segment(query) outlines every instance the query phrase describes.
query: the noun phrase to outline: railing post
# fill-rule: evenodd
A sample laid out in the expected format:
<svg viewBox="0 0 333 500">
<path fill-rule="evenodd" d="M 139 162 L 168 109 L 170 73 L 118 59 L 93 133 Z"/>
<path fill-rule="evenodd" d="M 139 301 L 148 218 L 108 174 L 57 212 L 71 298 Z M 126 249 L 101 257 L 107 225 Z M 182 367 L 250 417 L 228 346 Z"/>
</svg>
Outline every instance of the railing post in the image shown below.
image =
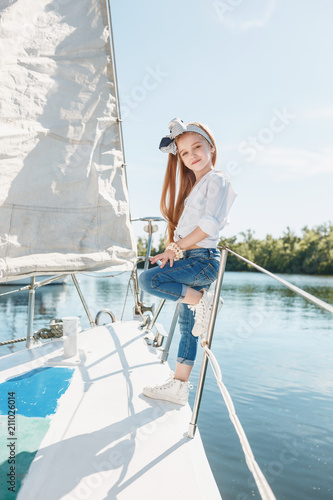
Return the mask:
<svg viewBox="0 0 333 500">
<path fill-rule="evenodd" d="M 170 347 L 173 337 L 175 328 L 177 323 L 179 312 L 180 303 L 178 303 L 176 307 L 172 322 L 169 331 L 165 347 L 162 354 L 161 358 L 161 362 L 166 362 L 168 358 Z"/>
<path fill-rule="evenodd" d="M 166 299 L 162 299 L 159 304 L 156 311 L 149 324 L 147 328 L 147 333 L 150 333 L 165 303 Z"/>
<path fill-rule="evenodd" d="M 208 328 L 206 342 L 209 349 L 211 346 L 215 323 L 220 293 L 227 260 L 228 247 L 224 246 L 223 245 L 221 253 L 221 259 L 218 274 L 213 302 L 211 315 Z M 208 359 L 206 352 L 204 352 L 203 357 L 200 375 L 199 377 L 197 390 L 193 408 L 192 417 L 189 425 L 188 436 L 192 438 L 194 437 L 197 425 L 197 421 L 205 379 Z"/>
<path fill-rule="evenodd" d="M 31 338 L 33 334 L 33 322 L 34 318 L 35 296 L 35 279 L 34 275 L 31 279 L 31 282 L 29 290 L 28 311 L 27 332 L 26 343 L 26 347 L 30 349 L 31 342 Z"/>
<path fill-rule="evenodd" d="M 152 240 L 153 230 L 152 224 L 152 220 L 148 220 L 148 235 L 149 235 L 147 247 L 146 256 L 144 264 L 144 271 L 148 270 L 149 266 L 149 257 L 151 253 Z M 142 290 L 140 294 L 140 303 L 144 303 L 143 302 L 144 291 Z"/>
<path fill-rule="evenodd" d="M 145 226 L 144 230 L 148 233 L 149 237 L 148 240 L 147 249 L 144 261 L 144 271 L 149 270 L 149 258 L 151 253 L 152 243 L 152 239 L 153 233 L 158 230 L 158 226 L 151 225 L 153 222 L 164 221 L 165 223 L 165 219 L 158 217 L 148 217 L 144 218 L 137 218 L 131 219 L 131 223 L 135 221 L 147 222 L 149 226 Z M 154 312 L 154 305 L 150 306 L 145 306 L 143 302 L 144 292 L 143 290 L 139 291 L 137 275 L 137 266 L 135 269 L 135 273 L 132 274 L 135 291 L 135 315 L 142 315 L 143 312 L 148 311 Z"/>
<path fill-rule="evenodd" d="M 133 280 L 134 298 L 135 305 L 134 308 L 134 316 L 140 315 L 142 313 L 142 309 L 139 296 L 140 295 L 138 281 L 137 268 L 137 264 L 132 271 L 131 276 L 132 282 Z"/>
<path fill-rule="evenodd" d="M 75 286 L 84 308 L 91 326 L 95 326 L 95 322 L 92 317 L 89 310 L 86 302 L 83 295 L 76 277 L 75 274 L 71 274 L 72 279 Z"/>
</svg>

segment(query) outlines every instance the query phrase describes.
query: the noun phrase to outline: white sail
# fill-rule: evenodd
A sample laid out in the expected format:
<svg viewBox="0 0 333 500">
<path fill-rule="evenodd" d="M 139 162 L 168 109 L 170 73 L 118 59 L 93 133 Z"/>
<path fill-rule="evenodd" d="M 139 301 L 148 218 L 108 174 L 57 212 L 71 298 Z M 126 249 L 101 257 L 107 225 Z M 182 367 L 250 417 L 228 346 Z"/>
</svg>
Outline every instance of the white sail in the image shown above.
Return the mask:
<svg viewBox="0 0 333 500">
<path fill-rule="evenodd" d="M 129 270 L 136 259 L 135 241 L 131 226 L 117 109 L 112 55 L 105 0 L 1 0 L 0 49 L 0 173 L 0 281 L 8 281 L 17 277 L 89 270 Z"/>
</svg>

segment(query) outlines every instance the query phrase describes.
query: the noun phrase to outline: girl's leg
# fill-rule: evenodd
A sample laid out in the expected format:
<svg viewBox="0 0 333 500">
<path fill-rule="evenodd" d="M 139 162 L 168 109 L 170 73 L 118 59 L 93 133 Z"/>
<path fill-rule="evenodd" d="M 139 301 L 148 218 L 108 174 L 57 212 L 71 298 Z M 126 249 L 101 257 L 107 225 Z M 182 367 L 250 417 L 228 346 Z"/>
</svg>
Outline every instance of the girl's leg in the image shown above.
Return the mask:
<svg viewBox="0 0 333 500">
<path fill-rule="evenodd" d="M 197 305 L 199 302 L 203 294 L 202 293 L 202 292 L 197 290 L 193 288 L 187 287 L 186 293 L 184 299 L 183 298 L 182 302 L 189 305 Z"/>
<path fill-rule="evenodd" d="M 178 320 L 181 333 L 181 337 L 178 351 L 177 364 L 176 370 L 174 376 L 165 383 L 161 385 L 157 385 L 152 387 L 144 387 L 143 394 L 151 398 L 165 400 L 182 405 L 186 404 L 188 400 L 189 388 L 188 380 L 193 366 L 196 354 L 198 338 L 193 336 L 191 333 L 194 323 L 194 315 L 192 310 L 184 303 L 180 303 L 179 316 Z"/>
<path fill-rule="evenodd" d="M 177 363 L 174 378 L 186 382 L 188 381 L 196 358 L 197 350 L 198 338 L 193 336 L 191 333 L 194 325 L 194 312 L 190 309 L 188 305 L 183 302 L 180 305 L 179 310 L 178 321 L 181 338 L 180 338 L 177 356 Z"/>
<path fill-rule="evenodd" d="M 178 380 L 180 380 L 184 382 L 188 382 L 193 366 L 189 365 L 187 365 L 177 362 L 176 369 L 174 374 L 174 378 Z"/>
<path fill-rule="evenodd" d="M 187 290 L 187 286 L 183 282 L 182 275 L 183 277 L 183 268 L 187 269 L 189 265 L 182 265 L 181 261 L 176 261 L 172 269 L 168 264 L 162 269 L 156 267 L 146 270 L 139 275 L 139 287 L 146 292 L 161 299 L 165 299 L 173 301 L 182 301 L 186 294 Z"/>
<path fill-rule="evenodd" d="M 178 352 L 177 363 L 174 378 L 159 386 L 149 387 L 145 387 L 143 392 L 146 396 L 157 399 L 163 399 L 179 404 L 186 404 L 188 396 L 189 387 L 188 380 L 193 367 L 196 356 L 198 337 L 191 334 L 194 326 L 194 312 L 189 306 L 201 305 L 203 294 L 201 290 L 208 288 L 211 283 L 216 278 L 217 272 L 215 268 L 215 276 L 211 265 L 205 264 L 202 270 L 202 263 L 197 263 L 192 260 L 175 261 L 173 268 L 165 266 L 164 270 L 156 269 L 147 271 L 141 275 L 141 287 L 153 295 L 179 302 L 181 302 L 179 313 L 179 324 L 181 335 Z"/>
<path fill-rule="evenodd" d="M 193 285 L 196 280 L 196 276 L 201 274 L 202 268 L 209 265 L 197 262 L 193 259 L 184 259 L 174 262 L 173 267 L 168 264 L 163 268 L 156 267 L 145 271 L 139 275 L 139 285 L 141 289 L 154 296 L 164 299 L 181 302 L 191 305 L 197 305 L 202 297 L 202 293 L 199 290 L 210 284 L 214 280 L 209 280 L 208 276 L 204 273 L 202 275 L 203 280 L 202 287 L 197 287 Z"/>
</svg>

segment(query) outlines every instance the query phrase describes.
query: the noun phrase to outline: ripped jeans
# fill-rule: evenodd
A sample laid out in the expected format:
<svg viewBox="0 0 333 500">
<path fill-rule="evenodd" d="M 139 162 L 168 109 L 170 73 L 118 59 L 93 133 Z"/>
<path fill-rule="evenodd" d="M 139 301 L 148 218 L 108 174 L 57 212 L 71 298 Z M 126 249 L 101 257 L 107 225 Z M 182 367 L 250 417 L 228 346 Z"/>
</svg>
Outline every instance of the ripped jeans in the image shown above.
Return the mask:
<svg viewBox="0 0 333 500">
<path fill-rule="evenodd" d="M 169 262 L 163 268 L 155 267 L 143 272 L 139 277 L 139 284 L 142 289 L 148 293 L 157 297 L 178 302 L 182 302 L 188 287 L 192 288 L 196 290 L 208 289 L 217 278 L 220 256 L 220 252 L 216 249 L 198 248 L 184 251 L 184 258 L 174 262 L 171 268 Z M 178 351 L 177 362 L 187 365 L 193 366 L 196 359 L 198 338 L 192 335 L 192 331 L 194 324 L 194 313 L 187 304 L 181 303 L 179 309 L 179 314 L 178 319 L 181 336 Z"/>
</svg>

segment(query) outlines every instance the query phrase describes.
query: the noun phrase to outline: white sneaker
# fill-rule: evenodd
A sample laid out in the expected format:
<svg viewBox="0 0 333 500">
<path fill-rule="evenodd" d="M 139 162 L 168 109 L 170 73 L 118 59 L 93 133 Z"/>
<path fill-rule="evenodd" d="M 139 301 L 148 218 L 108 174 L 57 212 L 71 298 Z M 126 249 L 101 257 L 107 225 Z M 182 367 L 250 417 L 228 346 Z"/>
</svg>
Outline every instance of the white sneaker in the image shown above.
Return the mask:
<svg viewBox="0 0 333 500">
<path fill-rule="evenodd" d="M 189 388 L 189 382 L 184 382 L 170 377 L 165 383 L 161 385 L 157 385 L 153 387 L 146 387 L 142 390 L 144 395 L 150 398 L 169 401 L 176 404 L 182 405 L 186 405 L 188 400 Z"/>
<path fill-rule="evenodd" d="M 203 288 L 203 295 L 198 304 L 194 306 L 190 306 L 195 314 L 195 323 L 193 328 L 192 333 L 196 337 L 206 333 L 208 329 L 209 322 L 211 314 L 213 301 L 214 297 L 213 293 L 207 291 Z M 223 304 L 223 300 L 220 296 L 218 305 L 217 314 L 218 314 Z"/>
</svg>

